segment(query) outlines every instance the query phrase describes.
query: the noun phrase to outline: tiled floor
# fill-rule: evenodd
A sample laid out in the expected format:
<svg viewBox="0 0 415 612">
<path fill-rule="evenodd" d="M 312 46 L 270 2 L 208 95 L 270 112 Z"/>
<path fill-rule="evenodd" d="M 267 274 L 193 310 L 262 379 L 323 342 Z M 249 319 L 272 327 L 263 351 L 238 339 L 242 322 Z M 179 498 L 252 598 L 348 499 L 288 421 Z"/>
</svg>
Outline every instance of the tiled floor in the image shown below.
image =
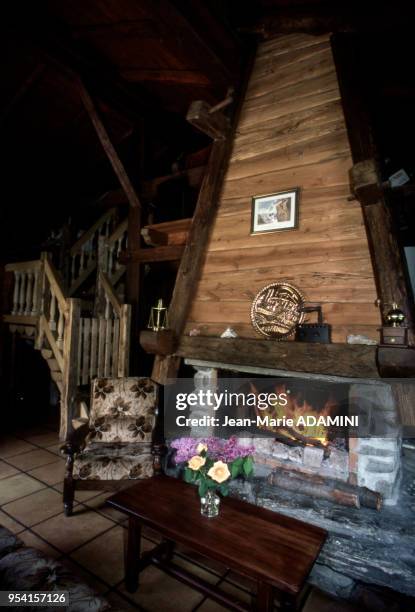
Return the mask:
<svg viewBox="0 0 415 612">
<path fill-rule="evenodd" d="M 132 595 L 125 590 L 123 582 L 123 543 L 126 532 L 125 516 L 115 510 L 105 506 L 105 501 L 109 494 L 98 491 L 81 491 L 77 493 L 73 516 L 67 519 L 62 512 L 62 485 L 64 461 L 60 456 L 57 435 L 46 428 L 37 430 L 21 431 L 0 441 L 0 523 L 18 535 L 27 545 L 40 549 L 48 555 L 59 560 L 83 578 L 92 588 L 105 595 L 114 606 L 127 610 L 146 610 L 150 612 L 221 612 L 223 608 L 211 600 L 205 598 L 198 592 L 166 575 L 154 567 L 146 568 L 140 578 L 140 587 L 137 593 Z M 190 568 L 206 581 L 215 584 L 220 584 L 221 588 L 241 600 L 250 602 L 253 585 L 247 580 L 229 571 L 225 567 L 180 549 L 174 562 Z M 352 612 L 351 608 L 334 601 L 314 590 L 304 606 L 304 612 Z M 158 535 L 147 530 L 143 546 L 144 550 L 150 548 Z"/>
</svg>

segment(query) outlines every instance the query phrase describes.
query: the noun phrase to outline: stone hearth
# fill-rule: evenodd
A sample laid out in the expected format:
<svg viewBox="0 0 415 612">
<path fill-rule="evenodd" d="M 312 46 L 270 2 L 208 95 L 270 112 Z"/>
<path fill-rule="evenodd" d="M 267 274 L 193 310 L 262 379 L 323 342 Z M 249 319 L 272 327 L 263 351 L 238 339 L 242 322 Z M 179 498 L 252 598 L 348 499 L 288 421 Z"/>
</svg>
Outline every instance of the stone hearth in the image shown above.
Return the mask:
<svg viewBox="0 0 415 612">
<path fill-rule="evenodd" d="M 254 442 L 256 450 L 255 476 L 250 482 L 233 481 L 230 493 L 249 502 L 321 527 L 328 531 L 329 536 L 310 575 L 310 582 L 325 591 L 339 597 L 353 600 L 362 585 L 391 588 L 414 598 L 415 591 L 415 447 L 402 453 L 402 441 L 394 399 L 390 386 L 381 382 L 350 380 L 350 404 L 366 423 L 368 436 L 357 439 L 349 439 L 348 445 L 334 447 L 328 457 L 317 447 L 292 447 L 270 438 L 257 438 Z M 385 501 L 380 511 L 365 507 L 355 508 L 289 490 L 270 484 L 272 474 L 283 466 L 305 474 L 324 476 L 341 482 L 370 488 L 381 493 Z M 215 384 L 218 368 L 236 371 L 234 366 L 189 361 L 197 370 L 195 386 L 200 388 Z M 282 377 L 283 372 L 242 366 L 238 371 Z M 332 377 L 322 377 L 326 380 L 346 381 Z M 178 473 L 173 467 L 169 473 Z"/>
</svg>

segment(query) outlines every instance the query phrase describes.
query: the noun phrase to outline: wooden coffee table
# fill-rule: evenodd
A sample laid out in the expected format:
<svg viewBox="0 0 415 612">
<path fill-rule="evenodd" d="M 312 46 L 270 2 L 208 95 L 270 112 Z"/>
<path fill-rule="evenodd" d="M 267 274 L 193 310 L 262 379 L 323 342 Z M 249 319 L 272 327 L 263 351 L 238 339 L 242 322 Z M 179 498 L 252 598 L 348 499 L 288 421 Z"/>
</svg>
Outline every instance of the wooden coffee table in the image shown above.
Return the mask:
<svg viewBox="0 0 415 612">
<path fill-rule="evenodd" d="M 274 594 L 279 594 L 283 610 L 295 609 L 295 600 L 302 588 L 327 536 L 324 530 L 233 498 L 226 498 L 221 501 L 219 517 L 209 519 L 200 515 L 200 502 L 195 487 L 173 478 L 159 476 L 143 481 L 112 496 L 106 503 L 130 516 L 125 555 L 125 578 L 127 591 L 134 592 L 138 587 L 139 572 L 150 564 L 155 565 L 225 606 L 235 610 L 249 610 L 246 604 L 236 601 L 228 595 L 173 563 L 172 558 L 175 543 L 181 544 L 208 558 L 215 560 L 257 582 L 256 610 L 272 611 Z M 140 554 L 141 525 L 146 525 L 159 532 L 165 538 L 153 550 Z"/>
</svg>

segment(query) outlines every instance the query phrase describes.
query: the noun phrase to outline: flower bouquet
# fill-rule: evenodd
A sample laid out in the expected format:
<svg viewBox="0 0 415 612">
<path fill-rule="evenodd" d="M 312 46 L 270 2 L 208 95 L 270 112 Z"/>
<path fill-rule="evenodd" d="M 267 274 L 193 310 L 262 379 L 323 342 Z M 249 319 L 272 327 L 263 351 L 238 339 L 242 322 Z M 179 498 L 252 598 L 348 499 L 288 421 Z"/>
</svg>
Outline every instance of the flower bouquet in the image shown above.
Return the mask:
<svg viewBox="0 0 415 612">
<path fill-rule="evenodd" d="M 198 439 L 194 438 L 181 438 L 173 440 L 170 445 L 176 450 L 175 460 L 176 464 L 184 464 L 184 480 L 189 483 L 198 485 L 198 491 L 201 502 L 201 512 L 203 516 L 211 517 L 218 516 L 220 500 L 218 492 L 225 496 L 229 491 L 229 481 L 240 476 L 249 477 L 253 471 L 253 458 L 254 446 L 243 446 L 239 443 L 237 438 L 234 436 L 226 440 L 215 438 Z"/>
</svg>

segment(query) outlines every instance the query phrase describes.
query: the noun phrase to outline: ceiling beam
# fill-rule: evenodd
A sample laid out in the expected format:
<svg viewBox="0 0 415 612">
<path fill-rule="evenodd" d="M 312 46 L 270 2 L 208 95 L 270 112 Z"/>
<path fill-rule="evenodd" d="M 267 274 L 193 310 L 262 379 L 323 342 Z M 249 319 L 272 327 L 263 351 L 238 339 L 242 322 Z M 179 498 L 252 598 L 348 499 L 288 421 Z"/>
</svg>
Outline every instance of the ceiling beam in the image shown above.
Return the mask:
<svg viewBox="0 0 415 612">
<path fill-rule="evenodd" d="M 207 86 L 211 85 L 211 81 L 203 72 L 196 70 L 183 70 L 157 69 L 127 68 L 121 71 L 121 76 L 129 81 L 140 81 L 169 82 L 179 84 L 203 86 L 207 87 Z"/>
<path fill-rule="evenodd" d="M 16 106 L 20 103 L 30 90 L 33 86 L 40 78 L 44 72 L 45 66 L 43 63 L 38 63 L 33 69 L 30 73 L 24 80 L 19 87 L 12 98 L 0 112 L 0 125 L 5 121 Z"/>
<path fill-rule="evenodd" d="M 142 117 L 157 116 L 157 124 L 163 123 L 164 118 L 168 118 L 171 113 L 164 111 L 154 97 L 135 84 L 133 88 L 121 78 L 115 68 L 98 54 L 82 40 L 75 40 L 67 26 L 53 17 L 42 3 L 29 3 L 25 8 L 24 19 L 20 14 L 10 18 L 11 25 L 15 32 L 28 38 L 35 46 L 41 50 L 46 58 L 59 66 L 65 71 L 80 77 L 96 95 L 111 107 L 132 120 L 136 120 Z"/>
<path fill-rule="evenodd" d="M 348 2 L 338 3 L 334 7 L 332 1 L 323 0 L 312 4 L 289 5 L 269 7 L 251 21 L 250 19 L 241 24 L 239 30 L 247 32 L 259 34 L 264 38 L 271 38 L 276 35 L 300 32 L 315 34 L 315 35 L 333 32 L 347 32 L 351 31 L 374 32 L 379 32 L 391 30 L 395 28 L 411 28 L 410 22 L 407 17 L 407 3 L 405 9 L 405 0 L 396 0 L 392 8 L 390 2 L 379 0 L 374 9 L 365 8 L 360 0 L 348 0 Z"/>
<path fill-rule="evenodd" d="M 128 200 L 131 207 L 141 209 L 141 204 L 139 198 L 117 153 L 110 139 L 107 131 L 101 119 L 94 103 L 88 91 L 82 81 L 79 81 L 79 89 L 82 101 L 96 131 L 97 135 L 108 158 Z"/>
<path fill-rule="evenodd" d="M 243 47 L 237 48 L 236 44 L 228 45 L 228 53 L 219 53 L 217 44 L 209 38 L 209 29 L 206 25 L 206 21 L 202 22 L 198 13 L 197 4 L 201 10 L 200 3 L 187 2 L 172 0 L 152 1 L 151 6 L 151 11 L 157 21 L 161 32 L 170 32 L 171 39 L 166 40 L 166 45 L 171 52 L 183 58 L 183 50 L 190 57 L 193 64 L 198 66 L 199 70 L 210 77 L 219 88 L 224 89 L 236 84 L 240 77 L 241 68 L 240 57 Z M 239 61 L 238 65 L 232 61 L 232 57 L 237 57 Z M 176 32 L 176 36 L 171 35 Z"/>
</svg>

